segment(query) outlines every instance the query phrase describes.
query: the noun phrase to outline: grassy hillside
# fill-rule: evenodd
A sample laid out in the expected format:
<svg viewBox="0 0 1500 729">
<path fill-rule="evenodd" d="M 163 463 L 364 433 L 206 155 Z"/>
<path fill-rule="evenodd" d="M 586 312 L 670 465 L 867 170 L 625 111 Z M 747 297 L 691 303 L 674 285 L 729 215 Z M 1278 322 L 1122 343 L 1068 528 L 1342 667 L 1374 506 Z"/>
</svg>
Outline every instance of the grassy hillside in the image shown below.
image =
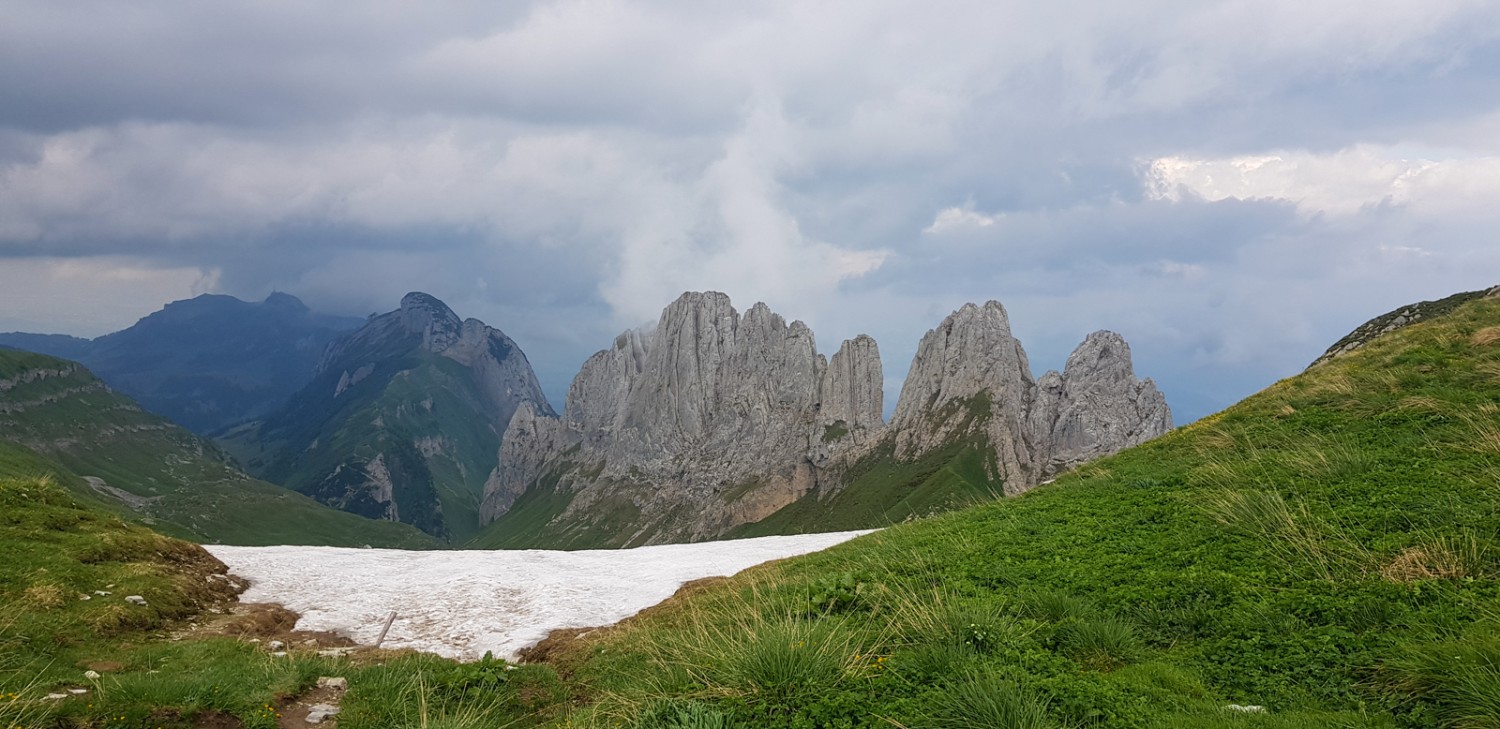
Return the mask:
<svg viewBox="0 0 1500 729">
<path fill-rule="evenodd" d="M 0 475 L 25 476 L 48 473 L 81 497 L 133 516 L 169 534 L 198 541 L 243 544 L 317 544 L 430 548 L 437 544 L 416 530 L 399 524 L 372 521 L 324 507 L 310 498 L 249 477 L 232 467 L 214 446 L 110 390 L 81 366 L 64 360 L 18 351 L 0 350 L 0 443 Z"/>
<path fill-rule="evenodd" d="M 1471 302 L 1448 315 L 1395 332 L 1177 432 L 1088 466 L 1024 496 L 895 527 L 822 553 L 752 570 L 720 586 L 690 594 L 626 624 L 562 646 L 552 657 L 593 702 L 571 719 L 579 725 L 793 727 L 1066 727 L 1500 727 L 1500 300 Z"/>
<path fill-rule="evenodd" d="M 261 643 L 194 628 L 219 619 L 238 588 L 219 562 L 197 545 L 162 536 L 84 503 L 46 478 L 0 478 L 0 615 L 0 727 L 19 729 L 72 727 L 94 729 L 274 729 L 287 726 L 297 709 L 319 699 L 314 687 L 320 675 L 348 678 L 340 726 L 356 728 L 534 726 L 548 708 L 569 698 L 553 670 L 542 666 L 514 667 L 492 659 L 462 666 L 433 656 L 380 652 L 344 657 L 324 655 L 295 643 L 283 654 Z M 0 451 L 5 462 L 19 465 L 21 458 Z M 536 714 L 537 719 L 501 719 Z"/>
</svg>

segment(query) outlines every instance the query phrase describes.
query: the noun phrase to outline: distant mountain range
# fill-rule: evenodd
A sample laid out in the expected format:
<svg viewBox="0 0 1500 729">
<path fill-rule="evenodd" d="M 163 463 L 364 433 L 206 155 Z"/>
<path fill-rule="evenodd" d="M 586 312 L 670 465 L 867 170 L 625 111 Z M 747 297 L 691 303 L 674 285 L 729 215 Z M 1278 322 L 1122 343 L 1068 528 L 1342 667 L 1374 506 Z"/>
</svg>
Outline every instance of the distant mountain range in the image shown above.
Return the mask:
<svg viewBox="0 0 1500 729">
<path fill-rule="evenodd" d="M 689 292 L 667 307 L 654 328 L 627 331 L 585 363 L 570 387 L 563 415 L 553 413 L 522 350 L 501 331 L 458 315 L 437 298 L 414 291 L 394 311 L 361 320 L 315 314 L 292 296 L 278 293 L 257 304 L 217 295 L 176 302 L 125 330 L 91 340 L 36 334 L 0 334 L 0 344 L 74 357 L 149 410 L 207 434 L 248 473 L 362 518 L 407 524 L 449 544 L 482 547 L 602 547 L 878 526 L 1028 489 L 1066 469 L 1170 430 L 1170 410 L 1151 380 L 1136 380 L 1124 338 L 1106 331 L 1089 335 L 1061 372 L 1034 377 L 1000 303 L 964 306 L 923 337 L 890 424 L 882 419 L 884 378 L 877 343 L 863 334 L 843 343 L 831 358 L 820 355 L 809 327 L 757 304 L 741 315 L 720 292 Z M 95 477 L 104 465 L 92 460 L 77 475 Z M 147 454 L 167 447 L 143 444 Z"/>
<path fill-rule="evenodd" d="M 90 340 L 62 335 L 17 333 L 0 334 L 0 346 L 51 355 L 80 362 L 113 388 L 192 431 L 206 435 L 273 411 L 310 379 L 326 347 L 338 337 L 361 326 L 365 320 L 314 313 L 292 295 L 277 292 L 258 304 L 223 295 L 206 295 L 171 303 L 124 330 Z"/>
</svg>

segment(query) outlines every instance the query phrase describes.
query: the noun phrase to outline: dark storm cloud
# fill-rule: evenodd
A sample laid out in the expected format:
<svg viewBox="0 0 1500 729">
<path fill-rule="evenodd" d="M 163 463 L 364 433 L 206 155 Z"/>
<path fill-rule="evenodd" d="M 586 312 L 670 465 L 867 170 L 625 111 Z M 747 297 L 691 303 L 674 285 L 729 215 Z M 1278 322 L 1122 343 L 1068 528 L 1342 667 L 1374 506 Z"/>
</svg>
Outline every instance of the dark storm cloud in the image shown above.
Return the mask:
<svg viewBox="0 0 1500 729">
<path fill-rule="evenodd" d="M 879 337 L 889 376 L 898 383 L 920 334 L 965 300 L 1003 299 L 1039 366 L 1056 366 L 1088 330 L 1113 327 L 1131 339 L 1143 374 L 1153 374 L 1190 418 L 1296 369 L 1356 320 L 1403 302 L 1474 286 L 1500 263 L 1483 246 L 1500 178 L 1500 8 L 1489 2 L 1376 0 L 1355 5 L 1290 1 L 1016 3 L 539 1 L 526 3 L 196 3 L 183 0 L 150 4 L 9 2 L 0 29 L 0 301 L 0 320 L 92 330 L 202 289 L 253 297 L 284 289 L 341 314 L 388 310 L 406 290 L 425 289 L 511 333 L 540 365 L 549 394 L 560 394 L 573 367 L 620 328 L 648 321 L 682 289 L 725 289 L 742 309 L 760 299 L 816 328 L 824 350 L 863 330 Z M 47 312 L 28 302 L 106 277 L 115 306 L 64 296 Z"/>
</svg>

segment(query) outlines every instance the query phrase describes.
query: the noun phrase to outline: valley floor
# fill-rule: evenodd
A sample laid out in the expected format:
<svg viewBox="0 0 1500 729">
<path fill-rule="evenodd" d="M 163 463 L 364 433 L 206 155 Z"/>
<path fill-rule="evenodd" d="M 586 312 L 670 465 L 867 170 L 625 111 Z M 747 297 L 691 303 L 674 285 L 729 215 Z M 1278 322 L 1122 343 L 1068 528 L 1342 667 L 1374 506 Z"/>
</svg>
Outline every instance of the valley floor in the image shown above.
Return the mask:
<svg viewBox="0 0 1500 729">
<path fill-rule="evenodd" d="M 397 614 L 382 647 L 407 648 L 473 661 L 488 652 L 507 660 L 556 629 L 609 625 L 669 598 L 685 581 L 732 574 L 759 563 L 821 550 L 868 532 L 853 531 L 688 544 L 663 545 L 624 550 L 554 551 L 419 551 L 292 546 L 266 547 L 209 546 L 208 550 L 251 584 L 243 601 L 279 603 L 301 615 L 300 630 L 338 632 L 365 646 L 375 643 L 391 610 Z"/>
</svg>

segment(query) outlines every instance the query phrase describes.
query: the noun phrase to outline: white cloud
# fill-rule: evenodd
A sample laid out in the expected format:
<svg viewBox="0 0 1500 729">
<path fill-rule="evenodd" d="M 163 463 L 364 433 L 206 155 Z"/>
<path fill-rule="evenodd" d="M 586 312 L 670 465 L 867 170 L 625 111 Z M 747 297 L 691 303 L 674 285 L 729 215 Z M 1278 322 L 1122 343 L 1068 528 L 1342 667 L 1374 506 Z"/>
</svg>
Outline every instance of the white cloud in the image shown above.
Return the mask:
<svg viewBox="0 0 1500 729">
<path fill-rule="evenodd" d="M 1185 194 L 1212 201 L 1228 199 L 1276 199 L 1294 202 L 1304 211 L 1348 215 L 1367 207 L 1385 205 L 1417 208 L 1431 214 L 1457 213 L 1474 208 L 1487 208 L 1485 201 L 1500 199 L 1500 157 L 1474 156 L 1434 160 L 1402 157 L 1400 148 L 1359 145 L 1328 154 L 1300 151 L 1217 158 L 1164 157 L 1151 160 L 1144 176 L 1149 195 L 1157 199 L 1177 201 Z"/>
<path fill-rule="evenodd" d="M 946 233 L 992 227 L 1000 216 L 980 213 L 973 210 L 972 202 L 962 207 L 950 207 L 940 210 L 936 215 L 930 225 L 921 231 L 926 235 L 941 235 Z"/>
</svg>

